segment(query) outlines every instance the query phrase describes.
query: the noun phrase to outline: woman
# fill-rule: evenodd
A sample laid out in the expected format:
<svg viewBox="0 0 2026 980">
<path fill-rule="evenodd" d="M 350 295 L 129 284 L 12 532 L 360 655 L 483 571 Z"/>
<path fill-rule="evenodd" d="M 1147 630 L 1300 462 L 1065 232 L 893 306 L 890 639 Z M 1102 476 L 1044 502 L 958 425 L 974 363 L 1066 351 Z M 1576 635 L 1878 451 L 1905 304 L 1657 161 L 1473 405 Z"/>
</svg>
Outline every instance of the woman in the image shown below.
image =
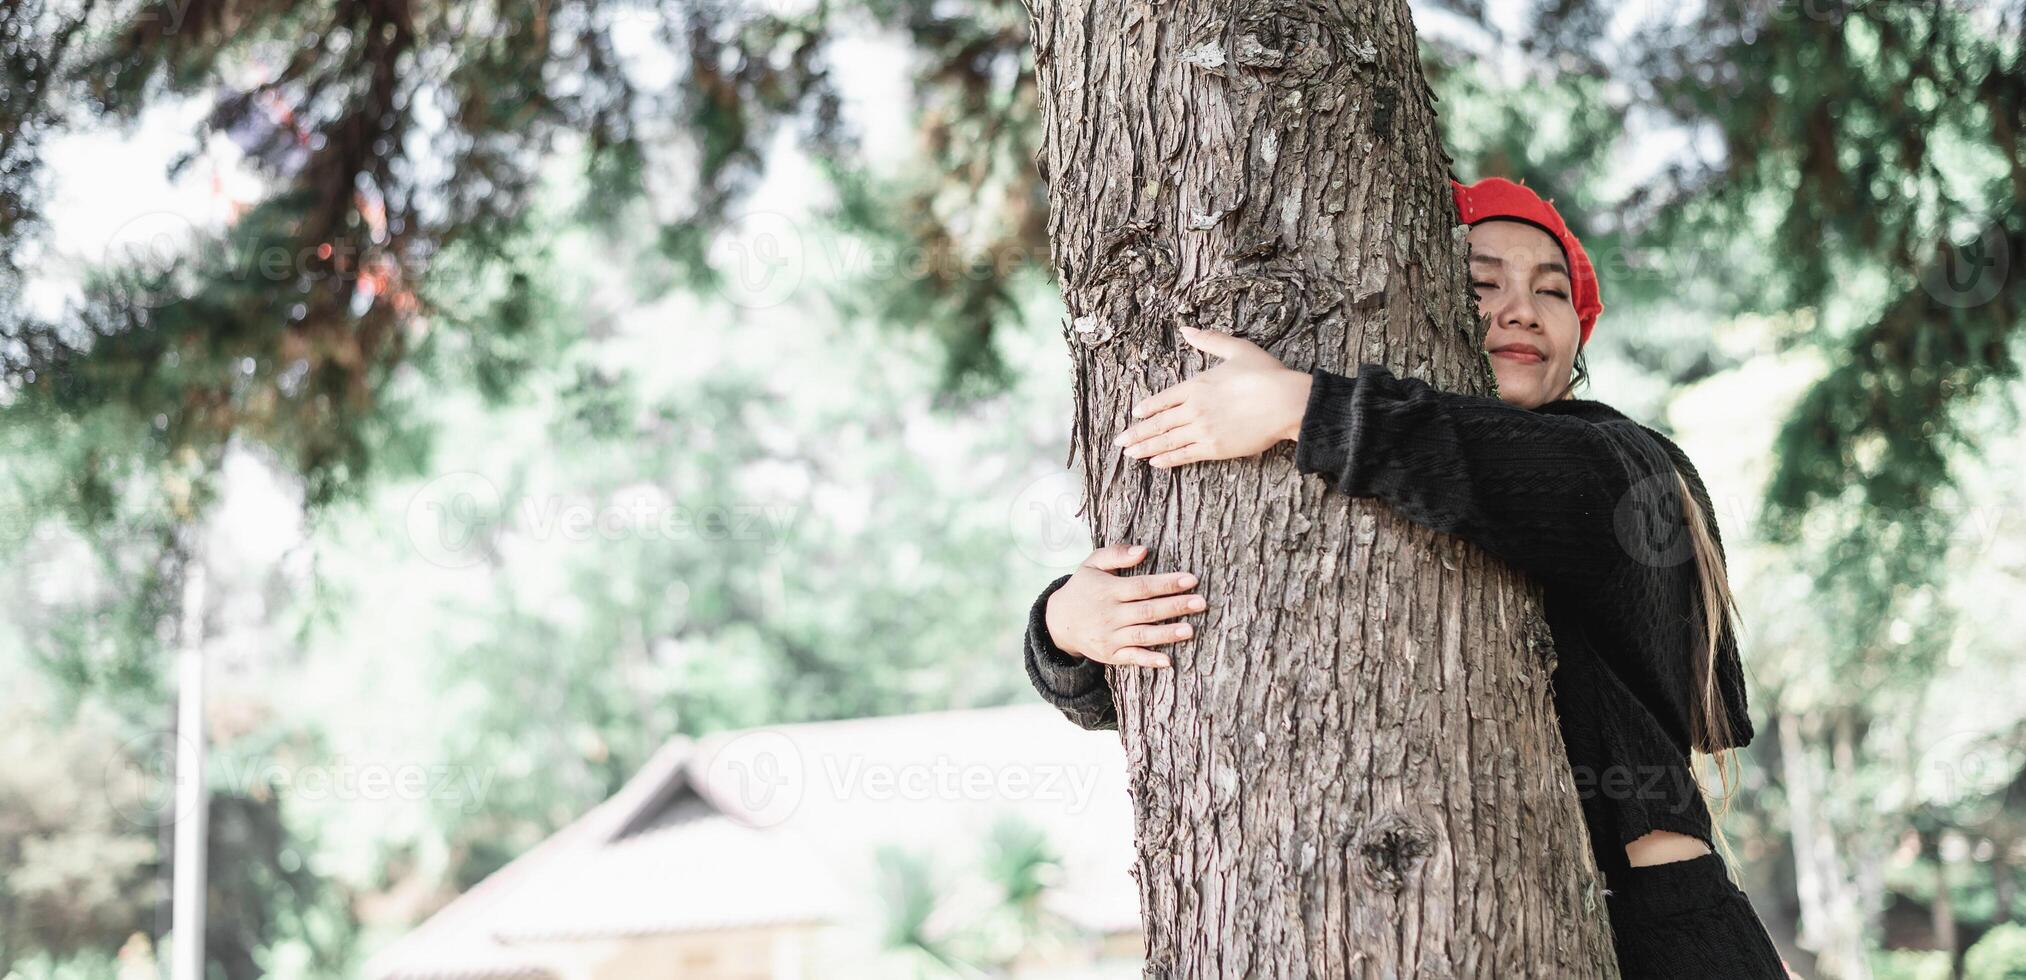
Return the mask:
<svg viewBox="0 0 2026 980">
<path fill-rule="evenodd" d="M 1790 976 L 1749 901 L 1713 848 L 1714 822 L 1690 762 L 1691 749 L 1713 754 L 1730 791 L 1729 752 L 1753 737 L 1732 628 L 1722 549 L 1709 499 L 1693 466 L 1673 442 L 1599 402 L 1571 395 L 1585 373 L 1580 357 L 1602 308 L 1597 279 L 1584 251 L 1552 205 L 1517 183 L 1489 177 L 1470 186 L 1450 181 L 1468 231 L 1470 273 L 1498 386 L 1497 398 L 1446 393 L 1366 363 L 1353 376 L 1290 369 L 1256 345 L 1229 335 L 1184 328 L 1184 340 L 1222 362 L 1137 404 L 1118 444 L 1125 455 L 1161 468 L 1257 455 L 1285 440 L 1295 441 L 1294 465 L 1347 495 L 1381 498 L 1414 522 L 1468 539 L 1538 581 L 1558 654 L 1551 685 L 1594 856 L 1603 874 L 1619 961 L 1624 977 L 1747 980 Z M 1207 609 L 1191 574 L 1115 576 L 1145 558 L 1145 547 L 1098 548 L 1081 568 L 1049 584 L 1031 608 L 1026 645 L 1028 675 L 1042 695 L 1084 728 L 1117 728 L 1106 666 L 1167 668 L 1165 647 L 1190 639 L 1194 627 L 1173 620 Z"/>
</svg>

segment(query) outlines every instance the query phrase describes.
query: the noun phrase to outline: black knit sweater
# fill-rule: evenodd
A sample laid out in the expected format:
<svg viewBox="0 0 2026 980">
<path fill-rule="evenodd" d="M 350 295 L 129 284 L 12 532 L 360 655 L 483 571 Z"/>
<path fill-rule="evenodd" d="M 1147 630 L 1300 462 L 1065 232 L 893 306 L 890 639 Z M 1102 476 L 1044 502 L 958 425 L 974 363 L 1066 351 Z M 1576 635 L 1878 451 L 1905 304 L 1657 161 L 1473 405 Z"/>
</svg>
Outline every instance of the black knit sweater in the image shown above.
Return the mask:
<svg viewBox="0 0 2026 980">
<path fill-rule="evenodd" d="M 1380 498 L 1416 523 L 1469 540 L 1542 584 L 1544 614 L 1558 653 L 1550 684 L 1597 865 L 1614 881 L 1627 865 L 1624 845 L 1655 829 L 1711 840 L 1711 818 L 1689 769 L 1690 717 L 1702 685 L 1696 673 L 1701 616 L 1697 566 L 1673 474 L 1678 468 L 1722 553 L 1708 494 L 1689 459 L 1672 441 L 1597 401 L 1567 398 L 1529 411 L 1492 398 L 1445 392 L 1367 363 L 1352 377 L 1315 369 L 1294 463 L 1349 496 Z M 1038 692 L 1084 729 L 1116 729 L 1115 705 L 1104 665 L 1060 650 L 1044 624 L 1047 600 L 1068 578 L 1052 581 L 1031 606 L 1025 646 L 1027 671 Z M 1718 689 L 1729 716 L 1731 736 L 1699 749 L 1746 745 L 1753 735 L 1734 635 L 1726 615 L 1719 645 Z"/>
</svg>

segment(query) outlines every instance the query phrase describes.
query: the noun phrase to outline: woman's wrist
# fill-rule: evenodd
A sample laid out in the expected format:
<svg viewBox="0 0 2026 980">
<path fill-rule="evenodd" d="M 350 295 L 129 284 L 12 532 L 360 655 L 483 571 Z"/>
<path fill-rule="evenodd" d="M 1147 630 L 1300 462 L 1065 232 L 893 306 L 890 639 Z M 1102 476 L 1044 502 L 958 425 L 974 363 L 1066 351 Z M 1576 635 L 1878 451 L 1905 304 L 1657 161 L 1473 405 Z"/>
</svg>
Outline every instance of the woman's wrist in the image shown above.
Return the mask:
<svg viewBox="0 0 2026 980">
<path fill-rule="evenodd" d="M 1294 408 L 1292 419 L 1282 431 L 1281 439 L 1298 443 L 1300 432 L 1313 386 L 1313 375 L 1309 372 L 1290 369 L 1288 383 L 1290 387 L 1290 395 L 1287 401 Z"/>
<path fill-rule="evenodd" d="M 1043 632 L 1046 640 L 1053 648 L 1078 660 L 1088 659 L 1084 654 L 1063 645 L 1057 637 L 1054 627 L 1054 602 L 1061 589 L 1057 589 L 1048 596 L 1044 606 L 1043 621 Z"/>
</svg>

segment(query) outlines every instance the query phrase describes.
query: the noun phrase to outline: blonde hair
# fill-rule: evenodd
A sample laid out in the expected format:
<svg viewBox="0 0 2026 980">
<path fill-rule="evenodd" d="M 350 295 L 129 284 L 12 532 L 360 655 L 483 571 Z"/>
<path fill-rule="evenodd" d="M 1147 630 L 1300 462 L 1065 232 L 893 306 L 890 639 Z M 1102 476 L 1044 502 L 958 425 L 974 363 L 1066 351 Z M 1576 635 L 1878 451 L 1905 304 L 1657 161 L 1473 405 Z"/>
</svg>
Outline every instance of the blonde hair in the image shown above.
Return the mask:
<svg viewBox="0 0 2026 980">
<path fill-rule="evenodd" d="M 1724 636 L 1736 625 L 1737 606 L 1729 584 L 1724 559 L 1713 532 L 1684 475 L 1678 467 L 1672 469 L 1697 568 L 1697 593 L 1702 614 L 1698 625 L 1695 668 L 1699 683 L 1695 702 L 1690 708 L 1690 771 L 1710 813 L 1712 838 L 1735 884 L 1737 858 L 1720 826 L 1737 791 L 1741 762 L 1732 746 L 1735 734 L 1717 680 Z M 1723 792 L 1713 797 L 1700 771 L 1697 756 L 1714 763 Z M 1577 378 L 1573 376 L 1555 400 L 1571 399 Z"/>
<path fill-rule="evenodd" d="M 1720 826 L 1738 786 L 1735 769 L 1742 766 L 1732 746 L 1733 732 L 1725 703 L 1718 689 L 1718 667 L 1722 640 L 1736 610 L 1722 554 L 1683 474 L 1676 468 L 1675 476 L 1697 565 L 1701 615 L 1699 630 L 1697 672 L 1700 682 L 1698 699 L 1691 713 L 1691 771 L 1710 809 L 1712 835 L 1734 879 L 1736 859 Z M 1713 800 L 1693 758 L 1698 753 L 1715 763 L 1724 793 Z"/>
</svg>

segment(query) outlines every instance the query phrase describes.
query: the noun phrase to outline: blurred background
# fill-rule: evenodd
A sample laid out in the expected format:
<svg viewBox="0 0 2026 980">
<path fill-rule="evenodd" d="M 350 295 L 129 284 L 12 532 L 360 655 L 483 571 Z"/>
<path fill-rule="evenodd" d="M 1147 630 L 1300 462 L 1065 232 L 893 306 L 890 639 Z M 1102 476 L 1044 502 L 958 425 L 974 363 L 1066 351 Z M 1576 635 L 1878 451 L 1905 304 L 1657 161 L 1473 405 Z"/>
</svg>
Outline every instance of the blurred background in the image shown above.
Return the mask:
<svg viewBox="0 0 2026 980">
<path fill-rule="evenodd" d="M 1010 0 L 435 3 L 424 0 L 21 0 L 0 10 L 0 948 L 5 978 L 169 977 L 178 752 L 207 751 L 203 924 L 208 977 L 1138 976 L 1130 829 L 1116 735 L 1081 732 L 1036 699 L 1019 664 L 1028 603 L 1090 549 L 1066 457 L 1074 408 L 1046 234 L 1026 12 Z M 1724 826 L 1759 909 L 1794 966 L 1820 977 L 2026 977 L 2026 460 L 2019 367 L 2026 288 L 2026 5 L 2016 2 L 1428 2 L 1413 7 L 1456 176 L 1524 178 L 1567 215 L 1599 267 L 1607 307 L 1590 348 L 1588 392 L 1677 439 L 1710 484 L 1741 609 L 1756 738 Z"/>
</svg>

